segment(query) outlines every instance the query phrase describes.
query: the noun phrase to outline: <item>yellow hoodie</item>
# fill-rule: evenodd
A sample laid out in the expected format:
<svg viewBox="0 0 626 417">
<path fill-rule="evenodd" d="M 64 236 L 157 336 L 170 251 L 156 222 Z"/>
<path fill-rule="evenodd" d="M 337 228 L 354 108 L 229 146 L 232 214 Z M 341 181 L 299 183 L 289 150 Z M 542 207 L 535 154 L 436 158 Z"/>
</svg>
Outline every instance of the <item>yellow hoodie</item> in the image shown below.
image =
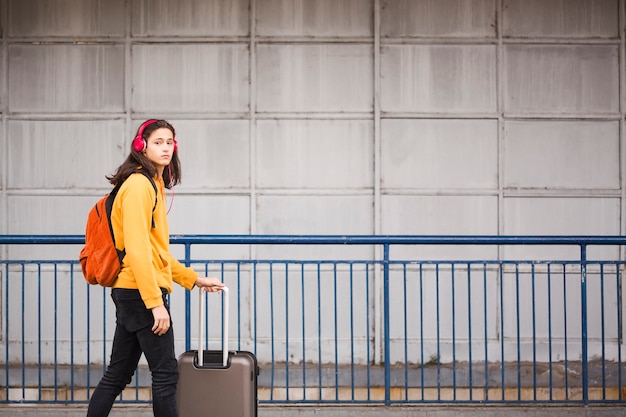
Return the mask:
<svg viewBox="0 0 626 417">
<path fill-rule="evenodd" d="M 148 310 L 163 304 L 161 287 L 169 293 L 173 290 L 173 281 L 188 289 L 193 289 L 197 275 L 192 268 L 186 267 L 173 257 L 169 250 L 169 230 L 166 216 L 163 179 L 154 178 L 159 192 L 154 213 L 155 192 L 148 178 L 139 172 L 129 176 L 122 185 L 114 202 L 111 215 L 111 221 L 118 249 L 125 249 L 126 254 L 123 260 L 121 272 L 113 285 L 114 288 L 138 289 Z M 155 227 L 152 227 L 153 214 Z"/>
</svg>

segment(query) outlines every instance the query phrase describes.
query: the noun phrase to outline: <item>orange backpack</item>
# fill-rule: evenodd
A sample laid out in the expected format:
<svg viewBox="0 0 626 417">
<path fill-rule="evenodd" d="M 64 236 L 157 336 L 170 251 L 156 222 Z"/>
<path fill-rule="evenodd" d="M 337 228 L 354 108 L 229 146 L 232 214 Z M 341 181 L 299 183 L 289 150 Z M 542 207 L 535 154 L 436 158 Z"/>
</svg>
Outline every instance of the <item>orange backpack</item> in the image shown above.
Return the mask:
<svg viewBox="0 0 626 417">
<path fill-rule="evenodd" d="M 111 287 L 117 278 L 121 268 L 122 261 L 125 255 L 125 250 L 120 251 L 116 247 L 112 224 L 110 220 L 113 203 L 122 183 L 118 183 L 111 192 L 100 199 L 90 211 L 88 215 L 85 236 L 85 244 L 80 253 L 79 259 L 84 277 L 89 284 L 98 284 L 105 287 Z M 144 173 L 151 183 L 157 195 L 158 194 L 156 184 L 150 176 Z M 155 197 L 155 204 L 153 208 L 153 213 L 157 202 Z M 152 227 L 156 227 L 152 218 Z"/>
</svg>

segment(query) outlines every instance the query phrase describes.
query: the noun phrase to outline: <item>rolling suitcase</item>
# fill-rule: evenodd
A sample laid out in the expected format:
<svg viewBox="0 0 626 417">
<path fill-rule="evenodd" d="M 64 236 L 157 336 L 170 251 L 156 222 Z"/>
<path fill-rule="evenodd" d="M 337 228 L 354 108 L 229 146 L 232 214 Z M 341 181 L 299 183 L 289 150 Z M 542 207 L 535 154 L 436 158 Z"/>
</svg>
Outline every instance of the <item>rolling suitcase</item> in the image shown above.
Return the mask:
<svg viewBox="0 0 626 417">
<path fill-rule="evenodd" d="M 224 326 L 222 346 L 222 351 L 203 351 L 202 346 L 204 323 L 204 310 L 203 291 L 199 290 L 200 295 L 199 316 L 199 338 L 198 349 L 185 352 L 178 358 L 179 378 L 177 390 L 177 400 L 180 417 L 257 417 L 257 385 L 258 367 L 255 355 L 248 351 L 228 351 L 228 333 L 229 299 L 228 288 L 224 287 Z"/>
</svg>

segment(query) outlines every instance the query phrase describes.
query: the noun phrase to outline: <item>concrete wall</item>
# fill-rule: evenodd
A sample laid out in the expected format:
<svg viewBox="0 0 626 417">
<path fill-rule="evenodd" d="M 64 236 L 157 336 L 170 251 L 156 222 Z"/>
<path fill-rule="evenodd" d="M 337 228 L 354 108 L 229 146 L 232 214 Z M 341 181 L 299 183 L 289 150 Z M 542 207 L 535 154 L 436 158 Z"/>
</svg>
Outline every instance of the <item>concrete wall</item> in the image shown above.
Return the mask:
<svg viewBox="0 0 626 417">
<path fill-rule="evenodd" d="M 0 234 L 82 234 L 87 210 L 109 187 L 103 176 L 113 171 L 125 157 L 138 124 L 150 117 L 166 118 L 175 125 L 183 167 L 183 184 L 177 188 L 170 220 L 171 233 L 214 234 L 562 234 L 619 235 L 625 231 L 624 142 L 624 0 L 289 0 L 2 0 L 2 47 L 0 55 Z M 576 256 L 576 250 L 536 248 L 465 248 L 442 248 L 399 249 L 397 257 L 450 258 Z M 291 249 L 214 248 L 211 257 L 325 256 L 323 249 Z M 10 256 L 75 258 L 76 248 L 10 249 Z M 619 257 L 618 247 L 594 249 L 592 257 Z"/>
<path fill-rule="evenodd" d="M 623 61 L 619 0 L 537 1 L 505 0 L 405 1 L 343 0 L 291 1 L 153 1 L 5 0 L 2 60 L 2 214 L 0 229 L 4 233 L 82 233 L 84 212 L 108 186 L 103 177 L 119 164 L 139 123 L 147 117 L 166 117 L 177 126 L 185 177 L 171 215 L 173 233 L 492 234 L 620 234 L 623 228 L 620 137 Z"/>
</svg>

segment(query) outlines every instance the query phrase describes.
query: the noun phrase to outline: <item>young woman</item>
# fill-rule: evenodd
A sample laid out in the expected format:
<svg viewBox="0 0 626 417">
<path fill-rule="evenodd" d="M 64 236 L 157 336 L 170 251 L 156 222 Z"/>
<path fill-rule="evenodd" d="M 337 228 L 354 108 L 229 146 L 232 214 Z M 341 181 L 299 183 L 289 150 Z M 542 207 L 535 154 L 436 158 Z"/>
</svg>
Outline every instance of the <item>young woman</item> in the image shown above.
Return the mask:
<svg viewBox="0 0 626 417">
<path fill-rule="evenodd" d="M 153 413 L 155 417 L 177 417 L 176 390 L 178 379 L 178 366 L 174 348 L 174 338 L 167 297 L 172 290 L 174 281 L 188 290 L 196 286 L 210 292 L 220 292 L 224 286 L 218 279 L 198 276 L 193 269 L 184 266 L 173 257 L 169 250 L 169 232 L 165 204 L 165 188 L 170 188 L 180 182 L 181 175 L 174 127 L 166 121 L 152 119 L 145 122 L 140 126 L 128 157 L 108 179 L 114 185 L 123 183 L 113 204 L 111 219 L 118 248 L 126 251 L 121 270 L 113 286 L 111 295 L 116 307 L 116 326 L 109 365 L 90 400 L 87 417 L 108 416 L 116 398 L 131 380 L 142 354 L 146 357 L 152 376 Z M 154 187 L 149 178 L 153 178 L 157 192 Z"/>
</svg>

